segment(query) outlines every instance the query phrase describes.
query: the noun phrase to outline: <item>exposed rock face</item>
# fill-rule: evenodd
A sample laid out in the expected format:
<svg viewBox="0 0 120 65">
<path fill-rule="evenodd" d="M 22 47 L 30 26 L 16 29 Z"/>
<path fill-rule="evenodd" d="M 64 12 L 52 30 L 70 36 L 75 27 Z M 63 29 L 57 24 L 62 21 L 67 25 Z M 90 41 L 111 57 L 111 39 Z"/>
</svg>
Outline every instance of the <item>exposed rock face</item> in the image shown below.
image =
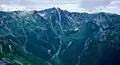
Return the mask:
<svg viewBox="0 0 120 65">
<path fill-rule="evenodd" d="M 48 9 L 40 11 L 28 11 L 26 12 L 22 11 L 6 12 L 0 11 L 0 57 L 1 61 L 12 64 L 16 63 L 20 65 L 26 65 L 25 63 L 27 63 L 27 65 L 35 65 L 34 63 L 36 63 L 36 65 L 87 65 L 119 65 L 120 57 L 120 15 L 107 13 L 103 13 L 103 12 L 91 14 L 85 13 L 80 13 L 70 12 L 56 8 L 50 8 L 52 9 Z M 20 59 L 16 58 L 10 59 L 10 57 L 16 57 L 14 56 L 9 56 L 12 55 L 17 55 L 21 57 L 19 58 L 23 57 L 21 62 Z M 38 64 L 35 62 L 40 61 Z M 34 62 L 29 61 L 33 61 L 34 58 Z"/>
</svg>

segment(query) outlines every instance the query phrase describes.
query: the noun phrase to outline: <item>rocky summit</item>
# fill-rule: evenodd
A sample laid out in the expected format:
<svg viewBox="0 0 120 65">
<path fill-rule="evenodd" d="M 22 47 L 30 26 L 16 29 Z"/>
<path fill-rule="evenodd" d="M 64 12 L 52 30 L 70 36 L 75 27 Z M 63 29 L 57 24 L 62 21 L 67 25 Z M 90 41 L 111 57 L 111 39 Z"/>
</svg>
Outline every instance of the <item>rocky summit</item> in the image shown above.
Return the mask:
<svg viewBox="0 0 120 65">
<path fill-rule="evenodd" d="M 40 11 L 14 11 L 10 12 L 0 11 L 0 65 L 120 65 L 120 19 L 120 15 L 111 13 L 100 12 L 98 13 L 85 13 L 69 12 L 65 10 L 61 10 L 60 8 L 49 8 L 51 9 L 47 9 Z"/>
</svg>

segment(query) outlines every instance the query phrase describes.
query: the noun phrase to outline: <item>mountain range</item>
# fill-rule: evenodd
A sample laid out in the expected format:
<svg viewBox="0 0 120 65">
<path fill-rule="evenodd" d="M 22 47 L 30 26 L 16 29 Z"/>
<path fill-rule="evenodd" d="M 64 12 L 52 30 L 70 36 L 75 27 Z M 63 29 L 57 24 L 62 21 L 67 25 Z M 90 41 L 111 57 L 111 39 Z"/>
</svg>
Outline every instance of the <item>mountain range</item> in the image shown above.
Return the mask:
<svg viewBox="0 0 120 65">
<path fill-rule="evenodd" d="M 96 13 L 85 13 L 69 12 L 65 10 L 61 10 L 60 8 L 49 8 L 51 9 L 47 9 L 39 11 L 12 11 L 10 12 L 0 11 L 0 63 L 11 65 L 119 65 L 120 57 L 120 15 L 116 14 L 102 12 Z"/>
</svg>

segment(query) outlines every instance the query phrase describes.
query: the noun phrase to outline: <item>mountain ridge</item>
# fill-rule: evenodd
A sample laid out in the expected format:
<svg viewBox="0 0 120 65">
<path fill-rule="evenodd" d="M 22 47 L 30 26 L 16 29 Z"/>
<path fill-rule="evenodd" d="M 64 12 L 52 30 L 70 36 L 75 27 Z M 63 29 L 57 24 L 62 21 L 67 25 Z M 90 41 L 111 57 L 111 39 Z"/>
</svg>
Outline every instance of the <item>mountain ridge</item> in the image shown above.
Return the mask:
<svg viewBox="0 0 120 65">
<path fill-rule="evenodd" d="M 62 10 L 63 9 L 61 9 L 58 7 L 51 7 L 53 8 L 49 8 L 41 10 L 26 10 L 28 9 L 24 10 L 19 10 L 13 11 L 15 10 L 11 11 L 4 11 L 0 10 L 2 12 L 18 12 L 16 11 L 21 12 L 27 11 L 25 12 L 35 11 L 39 11 L 37 12 L 48 10 L 54 9 L 58 9 Z M 92 13 L 88 12 L 70 12 L 73 13 L 84 13 L 93 14 L 102 13 L 115 14 L 120 15 L 120 14 L 116 13 L 104 12 L 90 12 Z M 68 10 L 64 10 L 65 11 L 69 12 L 68 11 Z"/>
</svg>

